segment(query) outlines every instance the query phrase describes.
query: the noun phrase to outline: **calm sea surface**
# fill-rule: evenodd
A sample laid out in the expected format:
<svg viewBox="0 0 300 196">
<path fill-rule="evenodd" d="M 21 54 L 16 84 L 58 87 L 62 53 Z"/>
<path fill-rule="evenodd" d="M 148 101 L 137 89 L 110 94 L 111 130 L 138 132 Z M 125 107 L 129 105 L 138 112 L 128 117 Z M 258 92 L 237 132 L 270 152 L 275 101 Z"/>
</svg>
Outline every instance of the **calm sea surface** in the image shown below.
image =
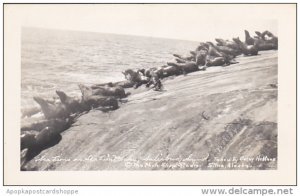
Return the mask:
<svg viewBox="0 0 300 196">
<path fill-rule="evenodd" d="M 70 31 L 53 30 L 32 28 L 22 28 L 21 61 L 22 72 L 21 79 L 21 104 L 22 108 L 36 105 L 33 100 L 33 96 L 41 96 L 47 98 L 55 97 L 55 90 L 59 89 L 64 91 L 71 95 L 79 96 L 80 92 L 78 88 L 78 84 L 82 83 L 87 85 L 112 81 L 116 81 L 125 80 L 121 72 L 128 68 L 145 68 L 161 66 L 166 64 L 166 62 L 174 60 L 173 53 L 176 53 L 185 55 L 196 48 L 198 42 L 146 37 L 97 33 Z"/>
</svg>

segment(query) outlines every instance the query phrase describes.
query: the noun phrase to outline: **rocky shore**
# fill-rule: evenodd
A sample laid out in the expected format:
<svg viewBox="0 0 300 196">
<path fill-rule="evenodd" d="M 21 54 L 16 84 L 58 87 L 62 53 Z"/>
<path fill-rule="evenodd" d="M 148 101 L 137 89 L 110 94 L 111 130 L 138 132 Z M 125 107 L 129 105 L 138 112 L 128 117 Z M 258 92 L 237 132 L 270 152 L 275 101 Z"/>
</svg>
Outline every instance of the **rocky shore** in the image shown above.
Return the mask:
<svg viewBox="0 0 300 196">
<path fill-rule="evenodd" d="M 118 109 L 105 112 L 95 109 L 91 110 L 77 118 L 69 127 L 61 133 L 61 140 L 55 145 L 44 150 L 25 165 L 26 170 L 67 170 L 71 171 L 84 170 L 144 170 L 193 169 L 276 169 L 277 165 L 277 84 L 278 54 L 276 50 L 260 51 L 258 56 L 239 56 L 235 58 L 239 63 L 224 67 L 211 67 L 203 72 L 199 71 L 177 76 L 173 76 L 162 79 L 163 87 L 162 91 L 154 91 L 142 86 L 136 89 L 130 88 L 125 89 L 126 93 L 131 92 L 130 96 L 124 98 Z"/>
</svg>

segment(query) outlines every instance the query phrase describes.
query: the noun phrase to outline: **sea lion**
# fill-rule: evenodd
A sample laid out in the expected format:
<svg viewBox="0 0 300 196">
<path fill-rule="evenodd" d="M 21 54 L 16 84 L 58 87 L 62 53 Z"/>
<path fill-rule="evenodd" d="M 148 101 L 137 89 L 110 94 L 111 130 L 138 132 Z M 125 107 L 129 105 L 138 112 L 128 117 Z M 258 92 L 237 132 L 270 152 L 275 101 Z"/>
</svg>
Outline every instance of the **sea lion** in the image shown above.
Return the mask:
<svg viewBox="0 0 300 196">
<path fill-rule="evenodd" d="M 36 135 L 35 136 L 32 142 L 33 145 L 27 148 L 28 149 L 23 161 L 23 165 L 27 162 L 29 161 L 36 156 L 42 151 L 55 145 L 59 143 L 62 138 L 61 134 L 60 136 L 60 131 L 58 131 L 50 127 L 46 127 L 40 132 Z"/>
<path fill-rule="evenodd" d="M 240 53 L 240 51 L 236 49 L 231 48 L 227 46 L 216 46 L 216 47 L 218 51 L 227 55 L 230 55 L 234 57 L 238 56 Z"/>
<path fill-rule="evenodd" d="M 145 68 L 144 75 L 145 77 L 150 78 L 151 78 L 152 71 L 156 72 L 157 74 L 157 70 L 160 68 L 154 67 L 146 69 Z"/>
<path fill-rule="evenodd" d="M 190 56 L 184 57 L 178 54 L 173 54 L 173 56 L 178 58 L 179 59 L 183 61 L 192 61 L 194 58 L 193 54 L 192 56 Z"/>
<path fill-rule="evenodd" d="M 190 53 L 193 57 L 193 59 L 195 59 L 196 53 L 195 51 L 190 51 Z"/>
<path fill-rule="evenodd" d="M 84 101 L 84 102 L 88 100 L 92 95 L 93 97 L 93 93 L 92 89 L 82 84 L 79 84 L 78 86 L 82 94 L 82 101 Z"/>
<path fill-rule="evenodd" d="M 83 112 L 88 110 L 88 107 L 83 103 L 77 99 L 69 96 L 65 93 L 62 91 L 56 90 L 56 94 L 58 95 L 60 99 L 62 104 L 64 104 L 66 108 L 70 114 L 79 113 Z"/>
<path fill-rule="evenodd" d="M 120 86 L 113 86 L 111 83 L 110 85 L 100 86 L 94 86 L 90 88 L 93 90 L 93 95 L 98 95 L 114 97 L 119 98 L 124 98 L 128 96 L 128 94 L 126 94 L 124 88 L 123 88 Z"/>
<path fill-rule="evenodd" d="M 264 31 L 261 35 L 262 39 L 270 43 L 278 44 L 278 37 L 274 35 L 270 32 L 268 31 Z"/>
<path fill-rule="evenodd" d="M 151 80 L 153 80 L 153 77 L 163 78 L 175 75 L 179 75 L 182 74 L 182 69 L 179 67 L 175 65 L 176 66 L 172 65 L 169 65 L 161 67 L 161 69 L 160 72 L 156 72 L 154 70 L 152 75 L 151 73 L 150 81 Z M 159 74 L 161 72 L 163 73 L 159 75 Z"/>
<path fill-rule="evenodd" d="M 145 75 L 145 71 L 147 71 L 143 68 L 141 68 L 137 70 L 137 73 L 139 74 L 142 73 L 140 74 Z"/>
<path fill-rule="evenodd" d="M 181 63 L 168 62 L 167 64 L 171 66 L 178 67 L 178 68 L 180 71 L 180 73 L 186 74 L 191 72 L 198 71 L 199 69 L 197 64 L 196 63 L 196 62 L 191 61 L 189 62 L 188 62 L 180 64 Z"/>
<path fill-rule="evenodd" d="M 248 45 L 254 45 L 255 41 L 255 39 L 251 37 L 249 32 L 246 30 L 244 30 L 245 34 L 245 43 Z"/>
<path fill-rule="evenodd" d="M 211 66 L 222 66 L 226 64 L 226 61 L 224 57 L 208 57 L 207 60 L 206 66 L 210 67 Z"/>
<path fill-rule="evenodd" d="M 278 38 L 272 34 L 272 33 L 268 31 L 263 31 L 265 32 L 261 33 L 257 31 L 254 32 L 258 35 L 257 38 L 251 38 L 249 32 L 245 30 L 246 40 L 246 44 L 251 45 L 255 45 L 259 51 L 266 50 L 274 50 L 278 49 Z"/>
<path fill-rule="evenodd" d="M 229 48 L 237 51 L 238 53 L 239 49 L 239 46 L 233 41 L 228 40 L 224 40 L 220 38 L 216 38 L 217 46 L 225 46 Z"/>
<path fill-rule="evenodd" d="M 136 72 L 131 69 L 127 69 L 123 72 L 122 72 L 125 77 L 127 80 L 136 82 L 140 80 L 140 75 Z"/>
<path fill-rule="evenodd" d="M 33 97 L 33 98 L 41 107 L 41 109 L 46 119 L 64 118 L 67 118 L 70 114 L 65 105 L 61 104 L 52 104 L 44 100 L 43 98 L 39 97 Z"/>
<path fill-rule="evenodd" d="M 255 34 L 258 36 L 256 37 L 262 38 L 262 33 L 258 31 L 255 31 Z"/>
<path fill-rule="evenodd" d="M 217 46 L 225 46 L 226 45 L 226 41 L 223 39 L 219 38 L 215 38 L 216 43 L 217 41 Z"/>
<path fill-rule="evenodd" d="M 118 103 L 117 99 L 116 99 L 112 97 L 105 97 L 94 95 L 92 96 L 90 96 L 89 99 L 85 100 L 86 103 L 92 108 L 104 107 L 108 107 L 110 109 L 114 110 L 118 108 Z"/>
<path fill-rule="evenodd" d="M 57 130 L 64 130 L 70 127 L 73 122 L 73 120 L 72 118 L 60 119 L 62 118 L 57 119 L 43 119 L 36 121 L 31 122 L 31 121 L 23 123 L 21 123 L 21 131 L 27 131 L 34 130 L 39 132 L 46 127 L 52 127 Z"/>
<path fill-rule="evenodd" d="M 161 81 L 158 76 L 156 72 L 153 69 L 150 74 L 151 76 L 150 80 L 149 81 L 146 85 L 146 87 L 151 87 L 149 86 L 153 85 L 154 90 L 158 91 L 161 90 L 163 85 L 162 85 Z"/>
<path fill-rule="evenodd" d="M 238 36 L 237 38 L 233 38 L 233 42 L 234 41 L 239 45 L 240 49 L 244 55 L 257 55 L 258 53 L 258 49 L 256 45 L 247 45 L 247 44 L 242 42 L 239 38 Z"/>
<path fill-rule="evenodd" d="M 146 84 L 148 81 L 147 80 L 142 78 L 140 74 L 135 71 L 132 70 L 132 69 L 128 69 L 123 72 L 122 72 L 126 79 L 131 82 L 134 83 L 134 88 L 137 88 L 143 84 Z"/>
<path fill-rule="evenodd" d="M 206 56 L 205 60 L 205 64 L 203 66 L 203 61 L 202 59 L 202 63 L 200 66 L 199 64 L 199 69 L 203 69 L 200 67 L 204 66 L 204 71 L 206 67 L 207 66 L 220 66 L 229 65 L 235 63 L 237 63 L 232 61 L 232 60 L 236 55 L 237 53 L 232 49 L 228 47 L 224 46 L 217 46 L 215 45 L 211 42 L 206 42 L 207 46 L 208 44 L 209 49 Z"/>
<path fill-rule="evenodd" d="M 274 35 L 270 32 L 269 31 L 265 31 L 261 34 L 261 38 L 263 39 L 258 40 L 258 42 L 256 43 L 261 50 L 270 50 L 274 49 L 277 50 L 278 48 L 278 37 Z"/>
<path fill-rule="evenodd" d="M 206 42 L 206 45 L 207 43 L 209 47 L 208 50 L 208 55 L 211 56 L 218 57 L 222 57 L 223 55 L 212 42 Z"/>
<path fill-rule="evenodd" d="M 34 116 L 34 115 L 39 113 L 42 112 L 41 108 L 36 106 L 35 106 L 34 107 L 24 108 L 21 109 L 21 114 L 22 114 L 21 118 L 24 118 Z M 59 99 L 55 97 L 51 98 L 53 99 L 43 99 L 47 102 L 51 104 L 55 104 L 59 103 Z"/>
<path fill-rule="evenodd" d="M 261 39 L 260 40 L 256 40 L 254 45 L 258 48 L 259 51 L 270 50 L 276 50 L 278 49 L 278 45 L 274 43 L 265 41 Z"/>
<path fill-rule="evenodd" d="M 52 144 L 56 143 L 61 140 L 62 136 L 60 135 L 61 131 L 62 130 L 57 130 L 52 127 L 45 127 L 44 129 L 35 136 L 36 142 L 37 147 L 44 149 L 50 145 L 52 146 Z"/>
<path fill-rule="evenodd" d="M 205 48 L 200 49 L 196 51 L 195 61 L 196 65 L 200 66 L 204 66 L 206 65 L 206 61 L 208 53 L 208 49 L 204 47 Z"/>
<path fill-rule="evenodd" d="M 117 109 L 118 107 L 118 102 L 116 98 L 112 97 L 105 97 L 102 95 L 97 95 L 93 94 L 93 90 L 90 88 L 82 84 L 80 84 L 78 85 L 81 91 L 82 95 L 82 101 L 90 107 L 90 109 L 102 106 L 103 107 L 109 107 L 112 109 Z"/>
<path fill-rule="evenodd" d="M 184 73 L 188 73 L 198 71 L 199 69 L 198 64 L 197 66 L 196 62 L 190 62 L 186 63 L 178 66 L 183 70 Z"/>
<path fill-rule="evenodd" d="M 176 58 L 175 59 L 177 63 L 186 63 L 187 61 L 182 59 Z"/>
<path fill-rule="evenodd" d="M 21 150 L 28 148 L 31 148 L 35 146 L 36 145 L 36 141 L 35 136 L 39 133 L 35 131 L 36 132 L 32 132 L 32 131 L 30 132 L 23 132 L 21 135 Z"/>
<path fill-rule="evenodd" d="M 194 57 L 196 53 L 195 52 L 198 51 L 205 49 L 208 50 L 209 49 L 209 45 L 206 41 L 206 43 L 204 42 L 200 42 L 196 49 L 195 50 L 194 53 L 189 52 L 193 55 Z"/>
<path fill-rule="evenodd" d="M 154 67 L 146 70 L 146 77 L 148 78 L 147 83 L 150 80 L 153 75 L 153 73 L 155 74 L 161 79 L 165 77 L 168 77 L 168 74 L 165 74 L 169 71 L 168 70 L 167 70 L 163 70 L 169 66 L 167 65 L 163 65 L 165 66 L 158 67 Z M 170 73 L 169 73 L 170 75 L 172 74 Z M 170 69 L 169 72 L 170 71 L 171 71 Z"/>
</svg>

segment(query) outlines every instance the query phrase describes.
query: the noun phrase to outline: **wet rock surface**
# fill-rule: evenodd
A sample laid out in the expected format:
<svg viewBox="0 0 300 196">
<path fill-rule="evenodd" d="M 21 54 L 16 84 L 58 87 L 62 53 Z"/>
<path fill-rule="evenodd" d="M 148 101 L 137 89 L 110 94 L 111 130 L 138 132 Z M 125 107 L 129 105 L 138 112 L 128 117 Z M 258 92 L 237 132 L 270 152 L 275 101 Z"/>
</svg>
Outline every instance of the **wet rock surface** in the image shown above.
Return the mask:
<svg viewBox="0 0 300 196">
<path fill-rule="evenodd" d="M 256 56 L 245 57 L 241 56 L 236 59 L 240 63 L 224 67 L 213 67 L 204 72 L 195 72 L 175 77 L 171 77 L 163 80 L 164 87 L 163 91 L 153 91 L 143 87 L 136 89 L 130 89 L 131 94 L 118 110 L 103 112 L 99 110 L 92 110 L 81 116 L 68 129 L 61 133 L 62 137 L 57 144 L 43 151 L 24 166 L 29 170 L 155 170 L 188 170 L 251 169 L 276 169 L 277 161 L 277 51 L 265 51 Z"/>
</svg>

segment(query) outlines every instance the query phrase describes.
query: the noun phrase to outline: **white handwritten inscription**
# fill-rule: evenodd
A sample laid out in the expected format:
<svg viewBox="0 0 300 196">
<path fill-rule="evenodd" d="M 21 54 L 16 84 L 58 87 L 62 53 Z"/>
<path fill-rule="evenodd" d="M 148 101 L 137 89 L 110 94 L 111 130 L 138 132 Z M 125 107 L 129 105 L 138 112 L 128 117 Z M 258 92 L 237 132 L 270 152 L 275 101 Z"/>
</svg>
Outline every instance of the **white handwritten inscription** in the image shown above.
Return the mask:
<svg viewBox="0 0 300 196">
<path fill-rule="evenodd" d="M 271 158 L 267 156 L 259 155 L 255 157 L 248 157 L 244 156 L 238 157 L 222 158 L 214 157 L 214 160 L 208 164 L 207 168 L 231 169 L 250 169 L 254 167 L 257 168 L 262 167 L 262 163 L 275 162 L 276 162 L 276 158 Z"/>
<path fill-rule="evenodd" d="M 199 158 L 190 158 L 193 156 L 191 155 L 185 158 L 179 157 L 162 157 L 162 155 L 158 155 L 154 157 L 148 157 L 139 159 L 127 158 L 120 156 L 108 154 L 97 156 L 89 155 L 85 157 L 71 158 L 67 158 L 60 155 L 52 157 L 48 157 L 45 155 L 34 159 L 37 162 L 84 162 L 88 163 L 99 162 L 107 162 L 112 164 L 116 163 L 120 163 L 124 164 L 125 168 L 132 169 L 196 169 L 201 169 L 205 168 L 214 169 L 246 169 L 257 168 L 262 167 L 263 163 L 276 162 L 277 158 L 271 158 L 267 156 L 260 155 L 255 157 L 248 157 L 244 156 L 238 157 L 215 157 L 209 159 L 209 155 Z"/>
</svg>

